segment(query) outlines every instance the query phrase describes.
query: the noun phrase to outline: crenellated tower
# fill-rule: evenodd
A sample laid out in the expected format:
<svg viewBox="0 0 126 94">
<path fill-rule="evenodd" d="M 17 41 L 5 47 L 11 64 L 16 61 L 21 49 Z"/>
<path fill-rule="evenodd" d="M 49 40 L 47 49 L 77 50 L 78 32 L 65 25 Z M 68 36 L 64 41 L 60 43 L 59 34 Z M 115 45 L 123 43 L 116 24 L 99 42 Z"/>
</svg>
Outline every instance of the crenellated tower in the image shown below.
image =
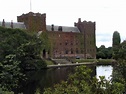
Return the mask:
<svg viewBox="0 0 126 94">
<path fill-rule="evenodd" d="M 20 22 L 24 22 L 25 25 L 27 30 L 30 31 L 37 31 L 35 32 L 42 31 L 46 31 L 46 14 L 45 13 L 43 14 L 30 12 L 26 14 L 22 14 L 21 16 L 17 16 L 17 21 Z"/>
<path fill-rule="evenodd" d="M 87 21 L 83 21 L 82 23 L 80 18 L 79 18 L 77 23 L 74 23 L 75 26 L 78 27 L 78 28 L 83 35 L 84 37 L 84 50 L 85 58 L 96 58 L 96 44 L 95 29 L 95 22 Z"/>
</svg>

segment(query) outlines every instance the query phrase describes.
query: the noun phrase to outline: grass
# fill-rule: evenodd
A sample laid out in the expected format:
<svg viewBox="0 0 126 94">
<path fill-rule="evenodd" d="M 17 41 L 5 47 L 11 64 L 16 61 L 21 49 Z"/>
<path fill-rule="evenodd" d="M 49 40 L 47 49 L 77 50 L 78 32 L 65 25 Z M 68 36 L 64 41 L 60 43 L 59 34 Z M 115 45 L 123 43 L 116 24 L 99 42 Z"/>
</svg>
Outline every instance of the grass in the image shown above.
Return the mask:
<svg viewBox="0 0 126 94">
<path fill-rule="evenodd" d="M 113 59 L 71 59 L 71 62 L 75 63 L 78 62 L 78 63 L 82 63 L 87 62 L 85 63 L 90 62 L 97 62 L 97 65 L 105 65 L 114 64 L 115 63 Z M 49 65 L 56 65 L 52 62 L 54 61 L 49 60 L 45 60 L 46 64 Z"/>
<path fill-rule="evenodd" d="M 107 65 L 116 63 L 115 62 L 115 60 L 111 59 L 97 59 L 97 64 L 99 65 L 103 64 L 101 65 Z"/>
<path fill-rule="evenodd" d="M 97 60 L 95 59 L 77 59 L 73 60 L 74 63 L 79 62 L 77 63 L 89 62 L 95 62 Z"/>
<path fill-rule="evenodd" d="M 45 60 L 46 64 L 49 65 L 54 65 L 54 63 L 50 60 Z"/>
<path fill-rule="evenodd" d="M 105 65 L 114 64 L 115 61 L 112 59 L 75 59 L 71 61 L 74 63 L 79 62 L 77 63 L 90 62 L 97 62 L 97 65 Z"/>
</svg>

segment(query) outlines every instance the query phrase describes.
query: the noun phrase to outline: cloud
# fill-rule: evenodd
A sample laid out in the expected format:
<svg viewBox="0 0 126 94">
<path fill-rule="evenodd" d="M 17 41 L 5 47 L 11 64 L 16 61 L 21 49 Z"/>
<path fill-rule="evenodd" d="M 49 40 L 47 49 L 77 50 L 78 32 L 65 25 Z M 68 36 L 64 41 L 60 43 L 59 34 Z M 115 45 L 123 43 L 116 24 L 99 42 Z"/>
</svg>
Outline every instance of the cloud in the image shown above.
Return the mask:
<svg viewBox="0 0 126 94">
<path fill-rule="evenodd" d="M 109 47 L 112 45 L 112 35 L 107 33 L 101 33 L 103 34 L 100 33 L 96 35 L 96 46 L 99 47 L 102 45 L 106 45 L 104 46 Z"/>
</svg>

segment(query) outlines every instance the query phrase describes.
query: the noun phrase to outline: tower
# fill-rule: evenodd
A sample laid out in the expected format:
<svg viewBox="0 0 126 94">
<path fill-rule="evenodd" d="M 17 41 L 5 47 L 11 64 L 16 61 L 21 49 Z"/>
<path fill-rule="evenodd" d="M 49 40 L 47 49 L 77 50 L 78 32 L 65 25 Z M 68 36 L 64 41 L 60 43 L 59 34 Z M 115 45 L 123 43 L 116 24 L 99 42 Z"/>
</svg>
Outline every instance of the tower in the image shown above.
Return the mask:
<svg viewBox="0 0 126 94">
<path fill-rule="evenodd" d="M 77 27 L 78 27 L 78 28 L 83 35 L 84 37 L 84 54 L 85 58 L 96 58 L 96 44 L 95 29 L 95 22 L 88 21 L 90 22 L 84 21 L 82 23 L 80 18 L 79 18 L 77 23 L 73 24 Z"/>
<path fill-rule="evenodd" d="M 17 16 L 17 21 L 20 22 L 24 22 L 25 25 L 27 30 L 30 31 L 37 31 L 35 32 L 42 31 L 46 31 L 46 14 L 45 13 L 43 14 L 30 12 L 26 14 L 22 14 L 21 16 Z"/>
</svg>

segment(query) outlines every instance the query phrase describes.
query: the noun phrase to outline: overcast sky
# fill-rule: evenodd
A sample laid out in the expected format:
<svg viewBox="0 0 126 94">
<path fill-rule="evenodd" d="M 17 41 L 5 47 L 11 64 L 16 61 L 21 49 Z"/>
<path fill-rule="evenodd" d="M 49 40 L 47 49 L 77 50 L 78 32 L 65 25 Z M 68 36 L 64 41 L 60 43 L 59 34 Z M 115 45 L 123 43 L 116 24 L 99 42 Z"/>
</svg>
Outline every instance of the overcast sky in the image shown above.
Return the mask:
<svg viewBox="0 0 126 94">
<path fill-rule="evenodd" d="M 74 26 L 74 22 L 77 22 L 80 17 L 83 22 L 84 20 L 89 21 L 96 22 L 96 44 L 98 47 L 102 45 L 104 45 L 107 47 L 111 46 L 112 44 L 112 36 L 114 31 L 118 31 L 119 32 L 121 37 L 121 41 L 125 40 L 126 38 L 125 34 L 126 30 L 126 1 L 124 0 L 31 0 L 32 4 L 31 2 L 32 7 L 30 9 L 30 0 L 0 0 L 0 20 L 1 22 L 4 18 L 6 23 L 7 22 L 12 20 L 15 22 L 17 22 L 17 16 L 19 16 L 24 13 L 28 13 L 31 9 L 32 12 L 38 13 L 36 12 L 42 13 L 46 13 L 46 22 L 48 25 L 55 24 L 53 25 L 68 26 Z"/>
</svg>

